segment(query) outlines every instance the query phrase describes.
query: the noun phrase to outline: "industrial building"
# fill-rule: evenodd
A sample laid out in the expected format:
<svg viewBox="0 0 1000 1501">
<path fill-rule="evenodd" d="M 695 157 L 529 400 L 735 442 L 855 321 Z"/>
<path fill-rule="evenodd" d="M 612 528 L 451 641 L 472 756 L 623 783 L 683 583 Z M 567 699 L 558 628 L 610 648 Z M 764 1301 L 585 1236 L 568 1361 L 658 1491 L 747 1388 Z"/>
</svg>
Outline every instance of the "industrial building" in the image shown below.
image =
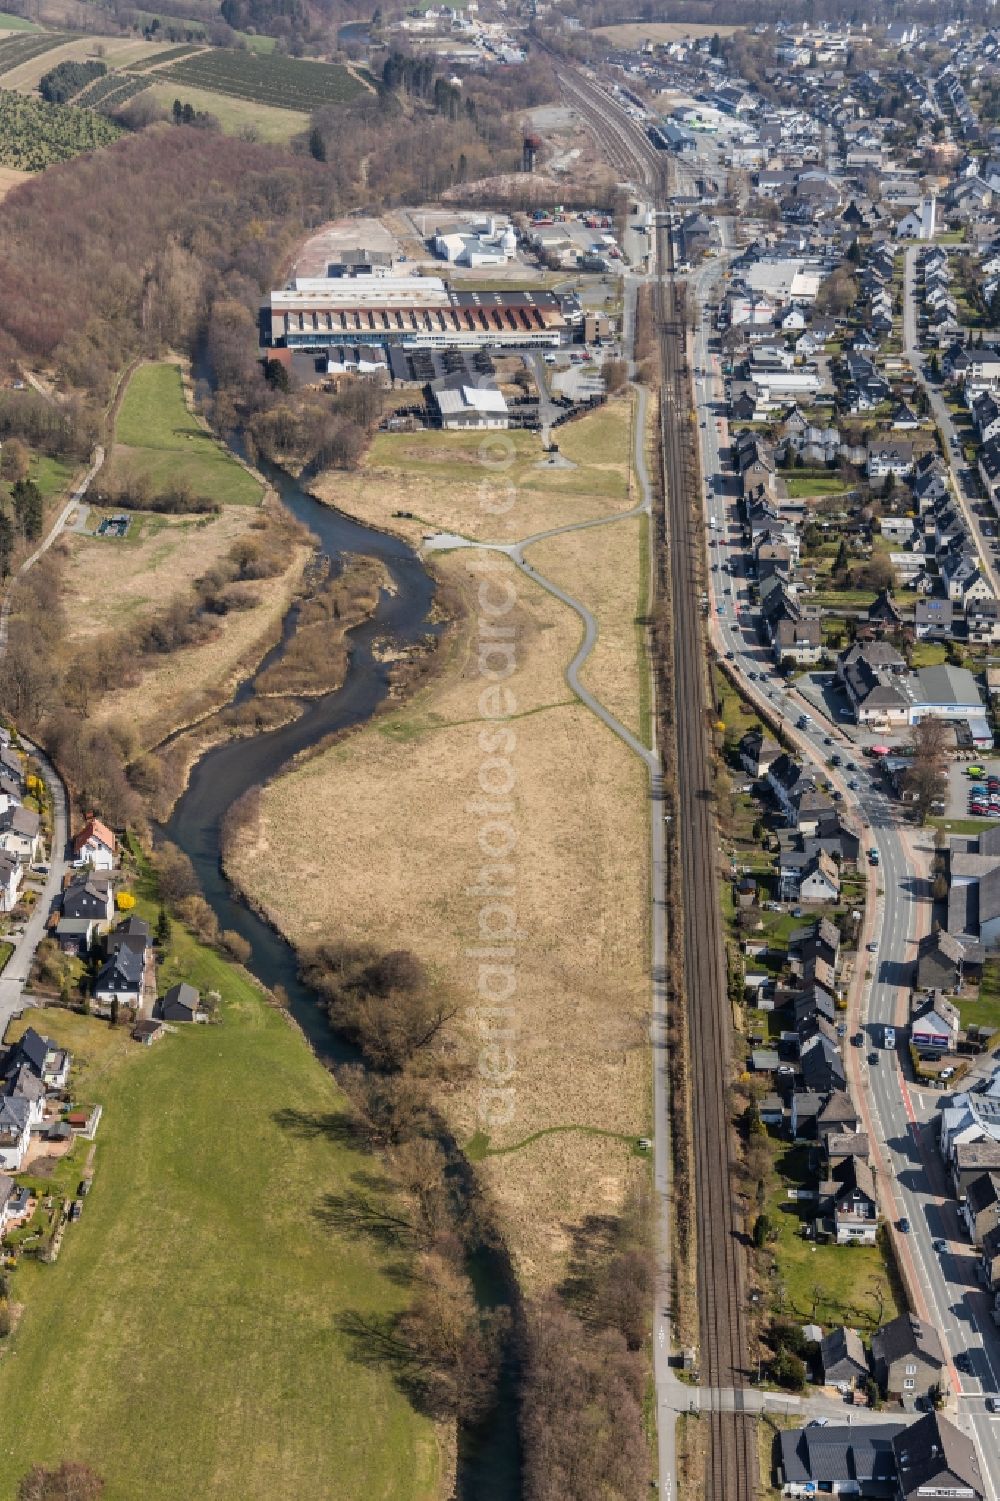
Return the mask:
<svg viewBox="0 0 1000 1501">
<path fill-rule="evenodd" d="M 462 291 L 435 277 L 340 277 L 336 278 L 299 278 L 290 286 L 271 292 L 268 304 L 261 311 L 261 337 L 264 347 L 320 351 L 332 346 L 386 345 L 407 348 L 553 348 L 568 340 L 570 323 L 563 301 L 551 292 L 512 288 L 493 291 Z"/>
</svg>

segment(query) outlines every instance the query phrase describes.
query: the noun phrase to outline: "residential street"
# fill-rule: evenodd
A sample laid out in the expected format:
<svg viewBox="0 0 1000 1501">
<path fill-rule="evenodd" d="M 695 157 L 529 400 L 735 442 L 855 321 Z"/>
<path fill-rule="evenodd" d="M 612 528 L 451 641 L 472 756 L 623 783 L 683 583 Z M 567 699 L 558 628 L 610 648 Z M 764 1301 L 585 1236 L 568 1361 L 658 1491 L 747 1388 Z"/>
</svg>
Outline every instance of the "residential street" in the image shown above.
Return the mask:
<svg viewBox="0 0 1000 1501">
<path fill-rule="evenodd" d="M 714 522 L 709 550 L 712 560 L 725 557 L 724 544 L 734 538 L 728 554 L 734 561 L 731 602 L 721 591 L 730 574 L 710 571 L 713 637 L 742 681 L 742 691 L 783 728 L 799 749 L 838 789 L 864 826 L 863 843 L 878 848 L 881 866 L 868 872 L 870 898 L 858 951 L 870 940 L 879 942 L 870 984 L 861 974 L 850 1001 L 848 1032 L 860 1024 L 866 1035 L 866 1049 L 846 1048 L 848 1076 L 871 1132 L 883 1208 L 914 1293 L 918 1313 L 936 1324 L 950 1356 L 967 1351 L 973 1374 L 948 1369 L 961 1423 L 973 1430 L 992 1501 L 1000 1495 L 1000 1418 L 986 1413 L 983 1396 L 1000 1392 L 1000 1333 L 986 1314 L 987 1298 L 974 1278 L 974 1251 L 959 1230 L 954 1200 L 946 1193 L 935 1139 L 936 1113 L 945 1095 L 915 1090 L 904 1074 L 905 1051 L 881 1050 L 883 1025 L 903 1021 L 917 939 L 929 928 L 928 839 L 923 832 L 896 823 L 897 814 L 878 782 L 862 772 L 857 793 L 827 767 L 826 736 L 843 749 L 856 750 L 851 731 L 834 721 L 816 722 L 804 731 L 790 730 L 801 709 L 817 709 L 788 689 L 758 637 L 749 612 L 744 560 L 737 546 L 736 482 L 728 467 L 728 424 L 724 417 L 718 355 L 713 353 L 705 300 L 718 267 L 709 262 L 693 279 L 702 311 L 695 342 L 695 364 L 703 373 L 695 383 L 706 493 L 706 517 Z M 863 1059 L 868 1048 L 878 1050 L 879 1066 L 870 1069 Z M 947 1253 L 939 1256 L 931 1244 L 938 1236 L 949 1240 Z M 896 1227 L 905 1215 L 911 1231 L 903 1235 Z"/>
<path fill-rule="evenodd" d="M 980 529 L 980 519 L 973 509 L 966 476 L 965 462 L 950 411 L 939 387 L 927 379 L 923 354 L 919 343 L 916 274 L 919 247 L 911 246 L 906 250 L 904 260 L 903 323 L 904 352 L 918 381 L 928 397 L 931 413 L 941 432 L 945 448 L 945 459 L 950 471 L 953 490 L 976 545 L 981 569 L 994 594 L 1000 596 L 1000 575 L 994 563 L 988 539 L 984 538 Z"/>
<path fill-rule="evenodd" d="M 39 747 L 22 737 L 22 743 L 37 761 L 52 796 L 53 804 L 53 842 L 48 874 L 42 891 L 26 924 L 23 936 L 16 940 L 16 947 L 0 978 L 0 1038 L 10 1020 L 24 1008 L 23 992 L 37 946 L 44 935 L 45 925 L 54 900 L 61 889 L 67 865 L 68 830 L 68 813 L 65 788 L 49 759 Z"/>
</svg>

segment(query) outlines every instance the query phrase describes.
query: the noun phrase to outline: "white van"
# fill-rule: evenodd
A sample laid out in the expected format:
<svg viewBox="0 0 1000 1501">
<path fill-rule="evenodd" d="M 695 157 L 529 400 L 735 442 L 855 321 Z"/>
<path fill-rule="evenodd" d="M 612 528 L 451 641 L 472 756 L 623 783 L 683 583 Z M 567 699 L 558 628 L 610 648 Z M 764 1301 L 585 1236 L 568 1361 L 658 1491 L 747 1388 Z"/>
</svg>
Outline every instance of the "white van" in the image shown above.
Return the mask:
<svg viewBox="0 0 1000 1501">
<path fill-rule="evenodd" d="M 884 1029 L 884 1047 L 887 1049 L 894 1049 L 896 1045 L 895 1031 L 893 1027 L 887 1025 Z"/>
</svg>

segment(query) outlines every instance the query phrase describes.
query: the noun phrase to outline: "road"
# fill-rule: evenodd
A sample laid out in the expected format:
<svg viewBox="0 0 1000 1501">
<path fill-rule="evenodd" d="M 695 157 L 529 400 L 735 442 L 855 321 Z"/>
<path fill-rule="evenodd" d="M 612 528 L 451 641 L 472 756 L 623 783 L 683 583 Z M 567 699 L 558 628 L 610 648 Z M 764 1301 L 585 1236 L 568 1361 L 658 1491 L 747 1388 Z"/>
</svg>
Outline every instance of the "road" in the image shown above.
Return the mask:
<svg viewBox="0 0 1000 1501">
<path fill-rule="evenodd" d="M 53 835 L 49 871 L 42 891 L 25 926 L 23 935 L 15 940 L 16 946 L 0 978 L 0 1039 L 12 1017 L 20 1014 L 26 1004 L 23 992 L 36 949 L 44 934 L 46 921 L 56 897 L 61 890 L 66 868 L 66 853 L 68 842 L 68 810 L 64 784 L 44 751 L 21 736 L 22 744 L 35 759 L 51 793 L 53 802 Z"/>
<path fill-rule="evenodd" d="M 973 511 L 972 504 L 976 491 L 968 476 L 960 443 L 950 412 L 939 387 L 928 380 L 919 341 L 916 275 L 919 246 L 911 246 L 906 250 L 904 260 L 903 314 L 903 349 L 918 381 L 927 396 L 931 412 L 943 437 L 946 461 L 950 471 L 953 490 L 978 552 L 980 569 L 995 595 L 1000 597 L 1000 576 L 994 563 L 989 539 L 982 535 L 980 518 Z"/>
<path fill-rule="evenodd" d="M 29 557 L 21 564 L 7 584 L 0 610 L 0 659 L 5 655 L 7 646 L 9 621 L 13 600 L 13 588 L 52 545 L 62 532 L 70 516 L 85 494 L 104 461 L 104 448 L 98 444 L 93 451 L 91 465 L 84 477 L 73 491 L 46 537 Z"/>
<path fill-rule="evenodd" d="M 929 928 L 930 908 L 926 870 L 928 836 L 898 822 L 898 813 L 879 784 L 859 768 L 854 790 L 827 767 L 827 738 L 850 757 L 857 752 L 849 731 L 834 722 L 816 723 L 802 732 L 790 728 L 805 705 L 777 675 L 749 616 L 745 569 L 737 542 L 736 479 L 728 470 L 728 428 L 722 413 L 722 379 L 705 312 L 710 287 L 720 268 L 708 265 L 691 279 L 702 312 L 695 344 L 697 410 L 713 571 L 709 574 L 714 637 L 749 698 L 780 719 L 800 751 L 840 787 L 845 803 L 863 823 L 865 845 L 879 849 L 878 871 L 869 870 L 870 898 L 859 946 L 877 941 L 870 984 L 862 974 L 851 998 L 848 1029 L 863 1028 L 865 1048 L 847 1047 L 849 1076 L 856 1101 L 866 1114 L 877 1162 L 881 1202 L 914 1294 L 915 1311 L 938 1328 L 950 1356 L 967 1351 L 973 1373 L 949 1370 L 959 1420 L 974 1433 L 991 1501 L 1000 1496 L 1000 1418 L 985 1413 L 984 1395 L 1000 1392 L 1000 1335 L 986 1314 L 986 1299 L 975 1280 L 971 1247 L 960 1232 L 954 1201 L 947 1195 L 936 1143 L 935 1119 L 942 1096 L 917 1089 L 903 1072 L 910 1067 L 904 1048 L 889 1053 L 882 1048 L 884 1025 L 904 1022 L 917 940 Z M 938 1256 L 931 1242 L 937 1237 L 948 1239 L 948 1252 Z M 912 1229 L 904 1235 L 896 1227 L 904 1216 Z M 869 1067 L 865 1056 L 874 1050 L 879 1063 Z M 737 572 L 724 571 L 729 559 Z"/>
</svg>

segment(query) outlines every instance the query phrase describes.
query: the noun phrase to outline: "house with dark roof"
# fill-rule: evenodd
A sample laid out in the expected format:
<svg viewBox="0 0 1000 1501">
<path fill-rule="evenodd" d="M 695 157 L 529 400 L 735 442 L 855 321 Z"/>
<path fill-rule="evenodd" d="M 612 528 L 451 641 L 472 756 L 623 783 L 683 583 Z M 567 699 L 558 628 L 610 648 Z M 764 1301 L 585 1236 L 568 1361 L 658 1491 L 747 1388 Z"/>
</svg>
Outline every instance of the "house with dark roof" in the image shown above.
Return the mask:
<svg viewBox="0 0 1000 1501">
<path fill-rule="evenodd" d="M 896 1472 L 896 1462 L 892 1442 L 905 1426 L 901 1423 L 881 1422 L 870 1424 L 810 1424 L 801 1428 L 783 1430 L 780 1434 L 780 1469 L 784 1495 L 790 1496 L 814 1496 L 818 1493 L 889 1497 Z"/>
<path fill-rule="evenodd" d="M 113 950 L 99 970 L 94 982 L 94 999 L 100 1014 L 109 1013 L 114 1002 L 138 1007 L 142 999 L 147 965 L 147 955 L 152 954 L 149 945 L 137 946 L 124 942 Z"/>
<path fill-rule="evenodd" d="M 781 747 L 774 738 L 760 729 L 747 731 L 740 741 L 738 751 L 741 765 L 748 775 L 756 779 L 763 777 L 773 762 L 781 753 Z"/>
<path fill-rule="evenodd" d="M 972 1440 L 938 1412 L 932 1411 L 892 1437 L 892 1445 L 896 1468 L 899 1501 L 915 1501 L 919 1498 L 938 1497 L 962 1497 L 974 1501 L 983 1501 L 985 1490 L 975 1445 Z"/>
<path fill-rule="evenodd" d="M 871 1340 L 873 1370 L 877 1381 L 887 1396 L 912 1398 L 929 1395 L 942 1377 L 946 1362 L 941 1340 L 934 1326 L 905 1312 L 877 1330 Z"/>
<path fill-rule="evenodd" d="M 20 1095 L 0 1095 L 0 1168 L 8 1172 L 19 1172 L 29 1144 L 32 1110 L 31 1101 Z"/>
<path fill-rule="evenodd" d="M 191 985 L 183 982 L 171 987 L 157 1003 L 157 1014 L 160 1019 L 171 1022 L 193 1022 L 203 1018 L 200 1009 L 200 995 L 197 989 Z"/>
<path fill-rule="evenodd" d="M 854 1153 L 842 1157 L 828 1178 L 821 1180 L 818 1186 L 818 1215 L 816 1225 L 817 1237 L 832 1238 L 840 1245 L 855 1244 L 874 1245 L 876 1240 L 878 1225 L 878 1207 L 873 1174 L 866 1157 Z"/>
<path fill-rule="evenodd" d="M 63 892 L 61 906 L 62 916 L 66 918 L 90 918 L 100 924 L 110 922 L 114 913 L 113 890 L 110 878 L 94 875 L 89 875 L 75 879 Z"/>
<path fill-rule="evenodd" d="M 24 1064 L 48 1087 L 56 1089 L 63 1088 L 67 1082 L 72 1060 L 71 1054 L 52 1040 L 41 1035 L 30 1025 L 14 1045 L 10 1059 L 10 1067 L 17 1068 Z"/>
<path fill-rule="evenodd" d="M 980 1248 L 987 1234 L 1000 1226 L 1000 1172 L 987 1172 L 972 1180 L 968 1185 L 964 1202 L 960 1207 L 960 1213 L 973 1244 Z"/>
<path fill-rule="evenodd" d="M 830 1331 L 820 1343 L 820 1358 L 824 1384 L 837 1387 L 845 1393 L 857 1387 L 863 1386 L 868 1377 L 868 1367 L 863 1344 L 858 1331 L 841 1326 Z"/>
<path fill-rule="evenodd" d="M 852 645 L 840 654 L 837 664 L 837 676 L 845 689 L 858 724 L 875 723 L 903 726 L 908 722 L 912 700 L 908 687 L 909 674 L 906 661 L 887 641 L 871 641 Z"/>
</svg>

